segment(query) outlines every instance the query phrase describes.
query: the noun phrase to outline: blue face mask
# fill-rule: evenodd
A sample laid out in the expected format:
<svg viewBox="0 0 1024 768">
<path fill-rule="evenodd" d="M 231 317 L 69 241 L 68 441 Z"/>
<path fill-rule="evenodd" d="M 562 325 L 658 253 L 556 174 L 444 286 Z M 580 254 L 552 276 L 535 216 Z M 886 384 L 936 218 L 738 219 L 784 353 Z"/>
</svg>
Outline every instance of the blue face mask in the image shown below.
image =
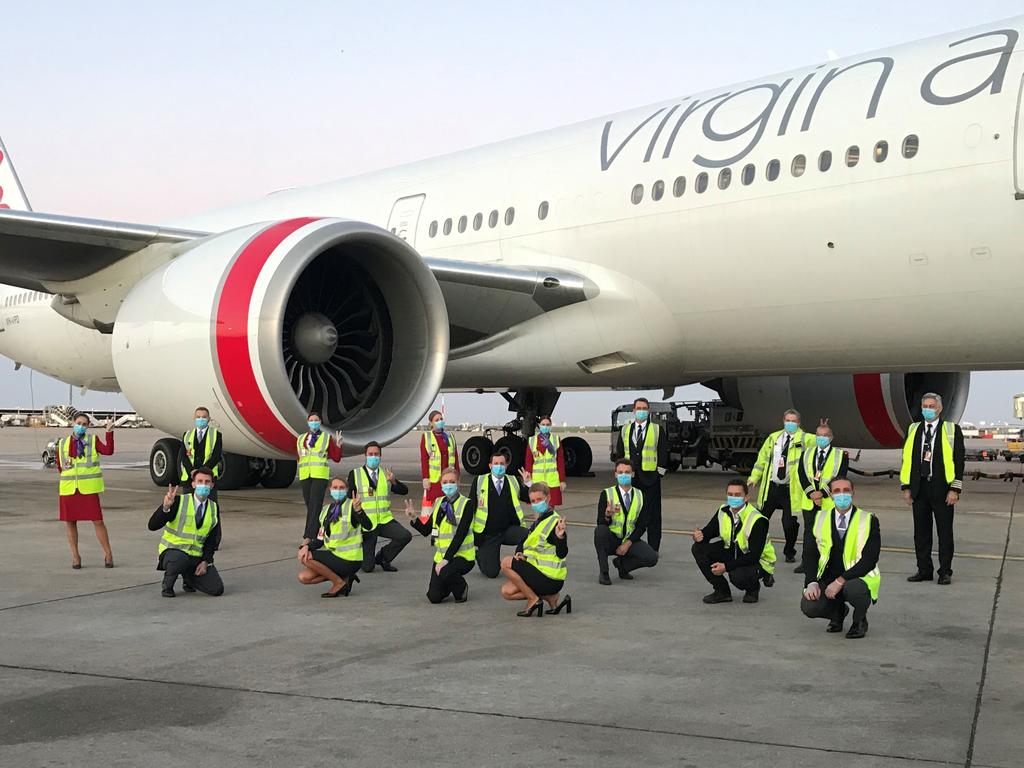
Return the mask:
<svg viewBox="0 0 1024 768">
<path fill-rule="evenodd" d="M 195 417 L 195 423 L 196 427 L 200 429 L 204 429 L 208 426 L 209 422 L 209 418 L 199 417 Z"/>
<path fill-rule="evenodd" d="M 829 437 L 821 435 L 817 435 L 815 440 L 817 447 L 823 449 L 828 447 L 831 441 Z"/>
<path fill-rule="evenodd" d="M 347 489 L 331 489 L 330 494 L 332 498 L 336 501 L 340 502 L 345 500 L 347 496 Z"/>
<path fill-rule="evenodd" d="M 455 496 L 458 492 L 458 483 L 443 483 L 441 486 L 442 491 L 446 496 L 451 497 Z"/>
<path fill-rule="evenodd" d="M 311 432 L 318 432 L 321 427 L 321 421 L 308 421 L 308 427 Z"/>
<path fill-rule="evenodd" d="M 851 507 L 853 499 L 852 494 L 846 493 L 837 493 L 832 495 L 832 499 L 838 509 L 845 511 Z"/>
<path fill-rule="evenodd" d="M 366 466 L 372 470 L 376 470 L 380 465 L 381 461 L 381 457 L 376 455 L 371 456 L 366 456 Z"/>
<path fill-rule="evenodd" d="M 620 473 L 616 475 L 617 483 L 621 486 L 626 487 L 630 486 L 632 481 L 632 475 L 628 473 Z"/>
<path fill-rule="evenodd" d="M 444 430 L 445 424 L 445 420 L 441 419 L 434 422 L 433 427 L 434 431 L 440 432 Z"/>
<path fill-rule="evenodd" d="M 735 496 L 727 495 L 726 500 L 728 506 L 732 509 L 739 509 L 743 507 L 746 503 L 744 497 Z"/>
<path fill-rule="evenodd" d="M 203 499 L 207 498 L 210 494 L 212 490 L 212 486 L 201 485 L 197 485 L 194 489 L 195 494 L 199 499 Z"/>
<path fill-rule="evenodd" d="M 648 411 L 644 409 L 639 409 L 634 412 L 635 419 L 640 422 L 646 421 L 648 417 Z"/>
<path fill-rule="evenodd" d="M 545 513 L 549 507 L 548 502 L 544 500 L 540 501 L 531 503 L 531 507 L 536 513 L 541 514 Z"/>
<path fill-rule="evenodd" d="M 794 434 L 799 428 L 798 423 L 793 421 L 785 421 L 784 424 L 784 428 L 786 432 L 790 434 Z"/>
<path fill-rule="evenodd" d="M 922 408 L 922 416 L 926 421 L 930 421 L 934 420 L 937 416 L 936 410 L 933 408 Z"/>
<path fill-rule="evenodd" d="M 75 424 L 73 428 L 74 434 L 79 437 L 81 437 L 85 435 L 88 428 L 84 425 L 79 424 Z"/>
<path fill-rule="evenodd" d="M 500 477 L 505 475 L 506 469 L 505 465 L 501 464 L 502 465 L 493 465 L 491 468 L 491 473 L 496 477 Z"/>
<path fill-rule="evenodd" d="M 551 430 L 551 426 L 549 425 L 542 425 L 539 427 L 539 431 L 543 434 L 549 434 Z"/>
</svg>

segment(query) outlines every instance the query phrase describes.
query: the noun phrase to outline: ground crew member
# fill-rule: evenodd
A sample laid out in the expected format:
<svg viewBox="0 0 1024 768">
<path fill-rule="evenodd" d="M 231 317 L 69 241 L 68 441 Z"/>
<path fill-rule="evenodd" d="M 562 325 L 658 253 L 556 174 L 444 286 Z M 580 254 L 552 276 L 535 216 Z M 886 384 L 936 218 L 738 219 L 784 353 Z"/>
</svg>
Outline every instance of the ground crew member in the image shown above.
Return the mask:
<svg viewBox="0 0 1024 768">
<path fill-rule="evenodd" d="M 330 471 L 328 461 L 340 462 L 342 458 L 342 436 L 340 431 L 331 436 L 322 430 L 321 418 L 318 412 L 314 411 L 307 416 L 308 432 L 297 437 L 296 445 L 298 475 L 306 508 L 306 520 L 304 530 L 304 539 L 307 544 L 315 537 L 319 527 L 319 518 L 329 483 Z"/>
<path fill-rule="evenodd" d="M 533 483 L 545 483 L 549 488 L 549 504 L 556 509 L 563 504 L 562 494 L 566 487 L 566 478 L 564 453 L 559 437 L 551 433 L 552 421 L 550 417 L 545 416 L 540 419 L 537 433 L 529 438 L 525 455 L 524 468 L 531 478 Z"/>
<path fill-rule="evenodd" d="M 363 561 L 363 530 L 373 528 L 372 522 L 363 509 L 359 498 L 349 498 L 348 486 L 342 478 L 334 477 L 330 484 L 330 501 L 322 506 L 319 522 L 320 526 L 316 537 L 308 543 L 303 543 L 298 550 L 297 558 L 303 568 L 297 577 L 302 584 L 315 584 L 331 581 L 331 587 L 320 596 L 326 598 L 347 597 L 351 592 L 353 583 L 360 581 L 357 573 Z"/>
<path fill-rule="evenodd" d="M 86 414 L 80 413 L 74 418 L 72 435 L 58 440 L 57 445 L 56 468 L 59 474 L 59 519 L 65 522 L 65 532 L 72 556 L 72 568 L 77 570 L 82 568 L 77 523 L 81 521 L 93 521 L 95 534 L 104 554 L 104 566 L 113 569 L 112 552 L 107 528 L 103 519 L 100 497 L 105 488 L 99 456 L 114 453 L 113 421 L 108 419 L 105 423 L 106 434 L 102 442 L 94 435 L 87 435 L 90 419 Z"/>
<path fill-rule="evenodd" d="M 805 450 L 814 446 L 814 437 L 802 431 L 800 427 L 800 413 L 791 408 L 784 413 L 783 429 L 771 433 L 763 443 L 752 471 L 747 481 L 752 497 L 760 482 L 756 506 L 769 521 L 777 508 L 782 510 L 782 521 L 785 537 L 784 555 L 787 563 L 795 562 L 796 542 L 799 531 L 799 524 L 793 512 L 802 508 L 804 495 L 799 476 L 799 464 Z"/>
<path fill-rule="evenodd" d="M 445 421 L 442 412 L 434 410 L 429 413 L 428 420 L 431 426 L 423 435 L 420 446 L 421 474 L 424 493 L 424 502 L 432 503 L 443 496 L 441 489 L 441 472 L 450 467 L 459 472 L 459 463 L 457 445 L 453 434 L 445 431 Z"/>
<path fill-rule="evenodd" d="M 398 479 L 390 467 L 381 467 L 382 449 L 378 442 L 372 441 L 366 445 L 364 465 L 350 472 L 346 488 L 351 489 L 354 496 L 360 500 L 360 506 L 371 524 L 362 535 L 362 568 L 364 572 L 372 572 L 377 564 L 386 572 L 394 572 L 398 570 L 392 563 L 403 549 L 412 539 L 412 534 L 407 528 L 394 519 L 391 513 L 390 494 L 408 495 L 408 487 Z M 390 541 L 377 552 L 376 545 L 380 536 Z"/>
<path fill-rule="evenodd" d="M 928 393 L 921 399 L 922 421 L 910 425 L 904 447 L 900 480 L 905 502 L 913 508 L 914 540 L 917 562 L 917 572 L 906 580 L 912 582 L 931 581 L 933 577 L 932 544 L 933 518 L 938 537 L 939 568 L 938 583 L 945 586 L 951 583 L 954 542 L 953 528 L 954 508 L 962 492 L 965 461 L 965 448 L 962 430 L 958 424 L 940 419 L 942 400 L 938 394 Z"/>
<path fill-rule="evenodd" d="M 207 407 L 198 407 L 194 413 L 194 428 L 186 432 L 182 436 L 178 457 L 180 487 L 183 493 L 191 493 L 191 473 L 198 466 L 210 468 L 214 473 L 215 483 L 220 477 L 220 465 L 223 453 L 221 435 L 216 427 L 210 426 L 210 413 Z M 217 501 L 217 491 L 215 487 L 210 497 L 213 501 Z"/>
<path fill-rule="evenodd" d="M 827 511 L 833 508 L 832 502 L 829 496 L 828 485 L 833 478 L 847 476 L 849 462 L 848 455 L 841 449 L 834 447 L 834 434 L 826 418 L 817 426 L 814 447 L 805 449 L 799 468 L 799 480 L 804 493 L 801 505 L 804 531 L 803 548 L 800 565 L 795 569 L 795 573 L 805 573 L 805 563 L 808 546 L 812 538 L 812 527 L 818 509 Z"/>
<path fill-rule="evenodd" d="M 692 553 L 699 568 L 715 591 L 703 597 L 703 603 L 714 604 L 732 601 L 731 590 L 725 576 L 726 572 L 732 584 L 745 592 L 743 603 L 758 603 L 761 582 L 770 587 L 774 584 L 774 567 L 776 558 L 773 544 L 768 537 L 768 521 L 749 501 L 749 486 L 740 477 L 728 482 L 726 489 L 726 504 L 720 507 L 705 527 L 694 531 Z"/>
<path fill-rule="evenodd" d="M 608 569 L 608 557 L 614 553 L 613 563 L 621 580 L 633 580 L 631 572 L 640 568 L 655 567 L 660 556 L 653 546 L 641 540 L 644 529 L 646 509 L 646 494 L 638 488 L 633 488 L 634 470 L 630 461 L 624 458 L 617 461 L 614 469 L 616 484 L 602 491 L 598 499 L 597 522 L 594 535 L 594 541 L 599 563 L 599 584 L 611 585 Z"/>
<path fill-rule="evenodd" d="M 520 546 L 525 540 L 529 532 L 523 526 L 523 514 L 521 500 L 526 497 L 518 480 L 513 476 L 506 476 L 507 458 L 503 453 L 493 453 L 489 465 L 489 473 L 476 478 L 469 495 L 470 505 L 475 515 L 473 530 L 476 541 L 476 561 L 480 571 L 489 578 L 496 578 L 500 570 L 500 546 L 505 545 Z M 530 485 L 525 469 L 522 473 L 525 483 Z"/>
<path fill-rule="evenodd" d="M 516 614 L 521 617 L 544 616 L 544 602 L 548 604 L 548 613 L 559 614 L 564 607 L 567 614 L 572 612 L 572 601 L 569 595 L 559 600 L 567 575 L 568 546 L 564 520 L 558 516 L 557 511 L 550 503 L 550 490 L 545 483 L 533 483 L 529 489 L 529 498 L 536 517 L 524 542 L 518 546 L 515 555 L 503 558 L 501 568 L 508 581 L 501 588 L 502 597 L 507 600 L 526 600 L 525 608 Z"/>
<path fill-rule="evenodd" d="M 161 595 L 170 598 L 175 597 L 174 587 L 178 576 L 182 577 L 183 589 L 187 592 L 199 591 L 212 596 L 221 596 L 224 590 L 223 582 L 213 563 L 214 552 L 218 549 L 222 533 L 217 502 L 209 499 L 215 483 L 212 470 L 204 467 L 193 469 L 191 481 L 192 492 L 186 495 L 178 495 L 178 486 L 170 484 L 161 506 L 153 513 L 147 525 L 150 531 L 164 530 L 158 549 L 159 557 L 157 569 L 164 571 Z"/>
<path fill-rule="evenodd" d="M 655 551 L 659 550 L 662 534 L 661 478 L 665 474 L 668 463 L 668 446 L 665 431 L 657 424 L 649 423 L 649 401 L 645 398 L 636 398 L 633 404 L 634 420 L 621 428 L 617 441 L 616 454 L 631 462 L 636 471 L 634 485 L 643 492 L 646 534 L 648 543 Z"/>
<path fill-rule="evenodd" d="M 430 536 L 434 551 L 433 563 L 427 594 L 428 600 L 434 604 L 440 603 L 452 594 L 456 603 L 465 603 L 468 598 L 468 584 L 464 577 L 472 569 L 475 558 L 475 547 L 472 529 L 474 518 L 474 510 L 467 497 L 459 493 L 459 474 L 452 466 L 441 472 L 441 486 L 443 495 L 434 502 L 430 516 L 425 520 L 414 513 L 411 501 L 406 501 L 406 514 L 415 529 L 425 536 Z"/>
<path fill-rule="evenodd" d="M 877 601 L 880 582 L 878 563 L 880 551 L 880 530 L 877 518 L 872 514 L 855 506 L 853 502 L 853 483 L 847 478 L 835 478 L 830 483 L 830 493 L 835 509 L 817 511 L 806 565 L 805 584 L 801 606 L 803 613 L 810 618 L 829 618 L 828 633 L 841 632 L 848 610 L 846 602 L 854 607 L 853 622 L 845 637 L 852 639 L 863 638 L 869 629 L 866 615 L 870 605 Z"/>
</svg>

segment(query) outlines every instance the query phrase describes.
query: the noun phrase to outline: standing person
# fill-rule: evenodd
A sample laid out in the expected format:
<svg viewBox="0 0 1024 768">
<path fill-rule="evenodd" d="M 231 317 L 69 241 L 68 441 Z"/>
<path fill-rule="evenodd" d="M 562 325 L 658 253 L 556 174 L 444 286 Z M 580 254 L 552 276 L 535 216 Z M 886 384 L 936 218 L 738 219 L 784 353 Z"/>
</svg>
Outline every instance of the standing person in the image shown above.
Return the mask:
<svg viewBox="0 0 1024 768">
<path fill-rule="evenodd" d="M 830 481 L 835 478 L 847 476 L 849 461 L 846 452 L 834 446 L 834 435 L 827 419 L 823 419 L 816 430 L 815 447 L 805 449 L 799 468 L 799 480 L 804 493 L 801 505 L 804 533 L 801 563 L 795 570 L 796 573 L 805 573 L 807 553 L 812 537 L 812 527 L 817 511 L 822 510 L 828 511 L 833 508 L 828 489 Z"/>
<path fill-rule="evenodd" d="M 86 434 L 91 420 L 87 415 L 80 413 L 74 418 L 72 435 L 58 440 L 56 469 L 59 473 L 59 519 L 65 523 L 65 530 L 72 557 L 72 569 L 82 568 L 77 523 L 81 521 L 93 521 L 96 536 L 104 554 L 104 564 L 106 568 L 114 568 L 109 535 L 104 521 L 99 497 L 105 488 L 99 456 L 111 456 L 114 452 L 113 421 L 109 419 L 104 424 L 106 432 L 104 440 L 100 441 L 96 436 Z"/>
<path fill-rule="evenodd" d="M 958 424 L 940 419 L 942 400 L 938 394 L 928 392 L 921 400 L 922 421 L 910 425 L 904 447 L 900 477 L 901 487 L 905 501 L 913 509 L 914 539 L 917 562 L 917 572 L 906 580 L 912 582 L 933 581 L 933 564 L 931 552 L 933 518 L 938 537 L 938 551 L 939 557 L 938 584 L 947 586 L 951 583 L 954 542 L 953 526 L 954 508 L 962 493 L 965 461 L 965 448 L 962 430 Z"/>
<path fill-rule="evenodd" d="M 643 493 L 647 542 L 655 551 L 659 551 L 662 534 L 662 515 L 661 478 L 665 474 L 668 463 L 668 444 L 664 430 L 657 424 L 649 423 L 649 401 L 642 397 L 634 400 L 633 407 L 634 420 L 621 428 L 617 441 L 616 455 L 624 457 L 636 469 L 635 484 Z"/>
<path fill-rule="evenodd" d="M 528 617 L 536 613 L 539 618 L 544 615 L 543 603 L 547 602 L 550 614 L 559 614 L 564 607 L 567 614 L 572 613 L 572 601 L 569 595 L 559 600 L 567 575 L 566 559 L 568 554 L 568 547 L 564 521 L 550 503 L 550 489 L 543 483 L 533 483 L 528 490 L 531 506 L 537 515 L 524 542 L 518 546 L 515 555 L 504 558 L 501 563 L 501 569 L 507 580 L 501 587 L 502 597 L 507 600 L 526 600 L 526 607 L 516 614 L 521 617 Z"/>
<path fill-rule="evenodd" d="M 792 408 L 784 412 L 783 429 L 771 433 L 763 443 L 747 483 L 753 496 L 759 482 L 761 483 L 756 506 L 769 521 L 777 509 L 782 509 L 782 521 L 785 537 L 784 555 L 787 563 L 795 562 L 796 542 L 799 531 L 799 524 L 793 512 L 802 508 L 804 493 L 800 480 L 798 467 L 805 450 L 814 446 L 814 438 L 800 429 L 800 413 Z"/>
<path fill-rule="evenodd" d="M 549 503 L 557 509 L 563 504 L 562 494 L 566 487 L 566 478 L 564 453 L 559 437 L 551 433 L 552 421 L 550 417 L 546 416 L 540 419 L 537 433 L 529 438 L 525 456 L 524 469 L 534 483 L 543 483 L 548 486 L 550 493 Z"/>
<path fill-rule="evenodd" d="M 348 497 L 348 486 L 342 478 L 334 477 L 330 484 L 330 502 L 323 505 L 319 519 L 319 531 L 313 540 L 301 545 L 296 556 L 303 569 L 297 576 L 302 584 L 315 584 L 331 581 L 331 587 L 321 594 L 321 598 L 347 597 L 351 592 L 353 583 L 360 581 L 357 574 L 364 557 L 363 530 L 373 528 L 372 521 L 361 507 L 360 499 Z"/>
<path fill-rule="evenodd" d="M 161 595 L 168 598 L 176 597 L 174 588 L 178 575 L 182 577 L 183 589 L 187 592 L 199 591 L 211 596 L 221 596 L 224 590 L 223 582 L 213 563 L 214 552 L 219 548 L 222 533 L 217 503 L 209 498 L 215 485 L 212 471 L 204 467 L 193 469 L 191 481 L 192 493 L 178 496 L 178 486 L 170 484 L 162 504 L 153 514 L 147 524 L 150 531 L 163 531 L 158 549 L 159 557 L 157 569 L 164 571 Z"/>
<path fill-rule="evenodd" d="M 489 463 L 489 473 L 476 478 L 469 496 L 470 507 L 475 515 L 473 530 L 477 545 L 476 561 L 480 571 L 489 578 L 496 578 L 500 570 L 500 547 L 504 545 L 520 546 L 526 539 L 528 532 L 523 526 L 523 510 L 520 502 L 523 495 L 519 481 L 513 476 L 506 476 L 507 460 L 504 454 L 494 452 Z M 528 475 L 523 471 L 524 480 L 529 485 Z"/>
<path fill-rule="evenodd" d="M 475 547 L 472 529 L 474 514 L 468 498 L 459 492 L 459 473 L 451 466 L 441 473 L 442 496 L 435 501 L 429 518 L 425 521 L 414 513 L 411 501 L 406 501 L 406 514 L 414 528 L 424 536 L 430 536 L 434 554 L 427 594 L 428 600 L 433 604 L 440 603 L 452 594 L 456 603 L 465 603 L 468 598 L 468 585 L 464 576 L 472 570 L 475 557 Z"/>
<path fill-rule="evenodd" d="M 193 470 L 197 467 L 208 467 L 214 474 L 215 482 L 220 478 L 220 464 L 223 454 L 222 437 L 217 428 L 210 425 L 210 410 L 205 407 L 198 407 L 194 413 L 194 428 L 187 431 L 182 435 L 178 458 L 180 485 L 184 493 L 191 492 L 190 481 Z M 215 487 L 211 495 L 212 501 L 217 501 L 217 492 Z"/>
<path fill-rule="evenodd" d="M 298 475 L 306 508 L 306 520 L 304 530 L 304 540 L 307 544 L 315 537 L 319 527 L 318 521 L 328 487 L 330 474 L 329 461 L 340 462 L 342 458 L 342 436 L 340 430 L 331 436 L 322 430 L 321 418 L 318 412 L 312 411 L 307 418 L 308 432 L 298 437 L 296 443 Z"/>
<path fill-rule="evenodd" d="M 407 495 L 409 488 L 398 479 L 390 467 L 381 467 L 382 449 L 379 443 L 372 441 L 365 446 L 364 466 L 351 470 L 346 486 L 360 502 L 360 508 L 371 524 L 362 535 L 362 568 L 364 572 L 372 572 L 378 564 L 386 572 L 394 572 L 398 570 L 392 563 L 412 538 L 411 532 L 392 517 L 390 494 Z M 388 539 L 388 543 L 376 552 L 376 546 L 379 536 Z"/>
<path fill-rule="evenodd" d="M 640 568 L 655 567 L 660 555 L 651 545 L 641 540 L 646 509 L 646 497 L 644 492 L 633 487 L 634 470 L 632 465 L 626 458 L 616 461 L 615 470 L 616 484 L 602 491 L 598 499 L 597 522 L 594 535 L 594 542 L 599 564 L 599 584 L 611 585 L 608 569 L 608 557 L 614 553 L 613 563 L 621 580 L 633 580 L 631 572 Z"/>
<path fill-rule="evenodd" d="M 852 624 L 846 636 L 851 639 L 863 638 L 868 631 L 867 612 L 871 604 L 877 602 L 880 583 L 878 563 L 880 552 L 880 528 L 877 518 L 872 514 L 855 506 L 853 502 L 853 484 L 848 478 L 834 478 L 829 485 L 834 506 L 832 510 L 821 509 L 816 516 L 808 555 L 801 609 L 808 618 L 829 618 L 828 633 L 842 632 L 848 602 L 854 609 Z"/>
<path fill-rule="evenodd" d="M 715 590 L 702 599 L 705 604 L 732 602 L 730 583 L 745 592 L 743 603 L 757 603 L 762 582 L 769 587 L 774 583 L 774 566 L 776 559 L 774 546 L 768 537 L 768 521 L 749 501 L 749 487 L 740 477 L 728 482 L 726 489 L 726 505 L 720 506 L 705 528 L 693 531 L 692 554 L 703 575 Z M 729 581 L 724 577 L 727 572 Z"/>
<path fill-rule="evenodd" d="M 459 473 L 459 463 L 457 445 L 454 435 L 445 431 L 445 422 L 443 414 L 439 411 L 435 410 L 430 412 L 428 419 L 431 428 L 424 432 L 420 447 L 422 485 L 424 490 L 424 501 L 432 503 L 443 496 L 441 488 L 441 473 L 448 468 L 452 468 Z"/>
</svg>

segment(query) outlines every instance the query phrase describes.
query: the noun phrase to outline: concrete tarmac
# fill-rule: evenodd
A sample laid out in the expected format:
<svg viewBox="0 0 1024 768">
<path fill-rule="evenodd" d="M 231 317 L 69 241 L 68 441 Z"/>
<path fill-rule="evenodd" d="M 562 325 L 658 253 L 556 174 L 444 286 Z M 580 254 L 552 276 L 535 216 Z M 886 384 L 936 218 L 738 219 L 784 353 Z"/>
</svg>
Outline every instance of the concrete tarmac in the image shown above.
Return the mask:
<svg viewBox="0 0 1024 768">
<path fill-rule="evenodd" d="M 951 587 L 905 582 L 914 569 L 911 516 L 893 479 L 857 479 L 856 501 L 880 517 L 883 544 L 881 600 L 869 611 L 870 634 L 857 642 L 824 632 L 827 623 L 804 618 L 798 608 L 803 579 L 780 561 L 775 588 L 762 590 L 760 604 L 702 605 L 709 588 L 691 560 L 689 531 L 705 523 L 722 499 L 728 474 L 715 470 L 675 473 L 664 482 L 665 536 L 660 564 L 631 581 L 599 586 L 592 537 L 598 492 L 612 482 L 605 435 L 592 435 L 597 478 L 572 479 L 562 512 L 571 523 L 568 591 L 574 598 L 574 614 L 520 619 L 498 593 L 500 582 L 471 573 L 469 603 L 430 605 L 424 597 L 430 566 L 429 542 L 417 535 L 396 563 L 401 572 L 364 574 L 348 599 L 320 600 L 322 588 L 299 585 L 295 555 L 304 517 L 299 488 L 222 493 L 224 543 L 216 559 L 227 589 L 220 599 L 180 593 L 174 600 L 161 598 L 155 565 L 158 537 L 145 526 L 163 493 L 151 484 L 144 462 L 157 432 L 120 429 L 116 455 L 107 461 L 104 508 L 117 568 L 106 570 L 89 522 L 79 524 L 84 568 L 74 572 L 57 511 L 57 478 L 36 460 L 53 431 L 11 428 L 0 431 L 0 766 L 250 766 L 254 765 L 583 766 L 965 766 L 1012 768 L 1024 765 L 1024 543 L 1014 512 L 1020 482 L 967 481 L 956 519 L 957 555 Z M 385 461 L 410 483 L 417 506 L 418 462 L 414 435 L 385 450 Z M 865 452 L 855 468 L 895 467 L 897 451 Z M 1022 468 L 1000 462 L 970 467 L 993 472 Z M 777 515 L 771 533 L 782 536 Z"/>
</svg>

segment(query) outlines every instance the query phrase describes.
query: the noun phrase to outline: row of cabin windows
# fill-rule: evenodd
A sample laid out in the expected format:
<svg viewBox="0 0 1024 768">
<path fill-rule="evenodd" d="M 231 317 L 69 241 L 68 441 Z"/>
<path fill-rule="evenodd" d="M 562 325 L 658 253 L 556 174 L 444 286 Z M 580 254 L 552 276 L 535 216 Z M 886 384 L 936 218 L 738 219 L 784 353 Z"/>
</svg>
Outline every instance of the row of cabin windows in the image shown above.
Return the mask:
<svg viewBox="0 0 1024 768">
<path fill-rule="evenodd" d="M 429 238 L 438 236 L 439 229 L 445 236 L 451 234 L 454 227 L 460 233 L 465 233 L 471 224 L 467 215 L 462 215 L 456 222 L 451 218 L 445 219 L 442 225 L 438 220 L 432 221 L 428 229 Z M 492 229 L 498 226 L 500 214 L 496 208 L 490 212 L 487 222 L 488 227 Z M 537 215 L 539 220 L 545 220 L 549 212 L 549 201 L 542 201 L 538 207 Z M 515 219 L 515 207 L 508 207 L 504 213 L 503 221 L 506 226 L 511 226 Z M 483 213 L 477 212 L 472 219 L 472 229 L 477 232 L 483 228 Z"/>
<path fill-rule="evenodd" d="M 3 307 L 19 306 L 35 300 L 45 298 L 48 294 L 41 292 L 27 292 L 10 296 L 4 298 Z"/>
<path fill-rule="evenodd" d="M 915 157 L 919 150 L 919 139 L 917 135 L 909 135 L 902 141 L 902 157 L 909 159 Z M 802 177 L 807 169 L 807 157 L 801 154 L 794 157 L 790 165 L 790 172 L 793 177 Z M 740 184 L 748 186 L 755 182 L 757 170 L 755 164 L 751 163 L 743 167 L 739 175 Z M 861 151 L 858 145 L 852 145 L 845 151 L 845 166 L 852 168 L 859 164 L 861 157 Z M 883 140 L 876 143 L 873 152 L 873 158 L 876 163 L 886 162 L 889 155 L 889 143 Z M 717 185 L 720 190 L 728 189 L 733 182 L 733 169 L 724 167 L 718 172 Z M 773 159 L 765 167 L 765 176 L 769 182 L 777 180 L 782 172 L 781 160 Z M 820 172 L 828 172 L 833 164 L 833 153 L 826 149 L 817 157 L 817 167 Z M 694 178 L 694 188 L 697 193 L 703 193 L 709 188 L 710 178 L 708 172 L 702 172 Z M 682 197 L 686 190 L 687 180 L 685 176 L 678 176 L 672 184 L 672 193 L 675 198 Z M 666 193 L 666 182 L 659 180 L 654 182 L 650 190 L 652 200 L 660 201 Z M 632 189 L 631 200 L 634 205 L 642 202 L 644 195 L 644 184 L 638 183 Z"/>
</svg>

